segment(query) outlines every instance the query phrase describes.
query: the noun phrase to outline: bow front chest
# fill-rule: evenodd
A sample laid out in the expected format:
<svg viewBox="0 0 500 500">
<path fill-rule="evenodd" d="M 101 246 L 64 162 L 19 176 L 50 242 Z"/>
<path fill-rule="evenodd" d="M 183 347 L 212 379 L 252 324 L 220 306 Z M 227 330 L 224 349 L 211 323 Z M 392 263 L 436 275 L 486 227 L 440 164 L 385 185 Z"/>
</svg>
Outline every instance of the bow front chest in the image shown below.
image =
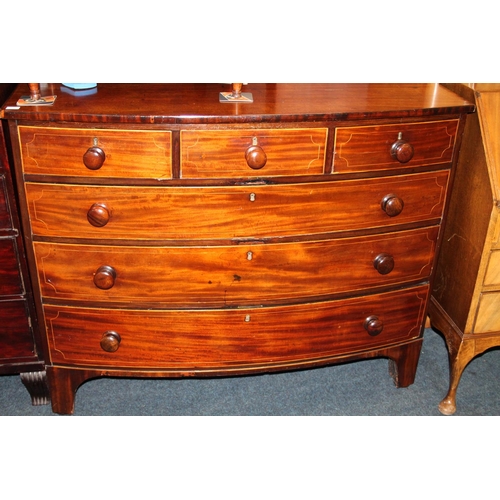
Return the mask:
<svg viewBox="0 0 500 500">
<path fill-rule="evenodd" d="M 58 95 L 53 106 L 15 106 L 15 99 L 4 108 L 4 118 L 9 120 L 28 255 L 35 284 L 36 303 L 43 328 L 53 411 L 72 414 L 77 387 L 87 379 L 103 376 L 163 377 L 236 375 L 313 367 L 363 358 L 387 357 L 397 386 L 412 385 L 419 357 L 433 271 L 466 114 L 474 107 L 447 89 L 436 85 L 249 84 L 254 102 L 219 102 L 219 93 L 228 90 L 225 84 L 99 84 L 95 91 L 78 93 L 57 85 L 42 86 L 42 94 Z M 29 94 L 27 86 L 20 86 L 14 97 Z"/>
</svg>

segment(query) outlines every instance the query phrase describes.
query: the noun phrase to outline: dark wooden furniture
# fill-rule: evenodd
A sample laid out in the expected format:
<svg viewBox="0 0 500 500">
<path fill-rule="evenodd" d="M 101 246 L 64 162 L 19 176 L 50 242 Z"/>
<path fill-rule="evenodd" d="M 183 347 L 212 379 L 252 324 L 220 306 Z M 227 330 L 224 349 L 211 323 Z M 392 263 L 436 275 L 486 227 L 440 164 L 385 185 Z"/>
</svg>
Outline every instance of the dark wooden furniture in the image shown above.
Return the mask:
<svg viewBox="0 0 500 500">
<path fill-rule="evenodd" d="M 222 376 L 307 368 L 366 358 L 387 356 L 397 386 L 412 385 L 417 368 L 435 257 L 466 114 L 474 109 L 470 103 L 438 85 L 255 84 L 243 89 L 252 93 L 253 103 L 219 103 L 219 93 L 231 87 L 213 84 L 101 85 L 94 91 L 80 96 L 57 85 L 42 86 L 42 95 L 58 95 L 54 106 L 15 108 L 15 98 L 29 93 L 26 85 L 18 88 L 3 115 L 9 121 L 31 270 L 37 282 L 37 308 L 45 326 L 53 410 L 60 413 L 73 413 L 75 391 L 84 380 L 102 376 L 139 376 L 143 377 Z"/>
<path fill-rule="evenodd" d="M 44 364 L 29 277 L 17 208 L 15 193 L 4 134 L 3 124 L 0 124 L 0 374 L 8 374 L 19 373 L 23 382 L 31 396 L 31 400 L 34 405 L 49 403 L 49 395 Z M 15 88 L 14 84 L 0 84 L 0 103 L 4 101 Z"/>
<path fill-rule="evenodd" d="M 433 327 L 443 333 L 448 347 L 450 362 L 450 383 L 448 392 L 438 407 L 443 414 L 453 414 L 456 410 L 456 395 L 459 382 L 464 369 L 474 358 L 488 349 L 500 345 L 500 217 L 499 204 L 500 194 L 500 84 L 475 84 L 473 88 L 463 85 L 449 86 L 477 105 L 477 112 L 468 119 L 463 138 L 462 150 L 457 167 L 456 178 L 450 202 L 450 212 L 437 267 L 436 279 L 433 287 L 429 315 Z"/>
</svg>

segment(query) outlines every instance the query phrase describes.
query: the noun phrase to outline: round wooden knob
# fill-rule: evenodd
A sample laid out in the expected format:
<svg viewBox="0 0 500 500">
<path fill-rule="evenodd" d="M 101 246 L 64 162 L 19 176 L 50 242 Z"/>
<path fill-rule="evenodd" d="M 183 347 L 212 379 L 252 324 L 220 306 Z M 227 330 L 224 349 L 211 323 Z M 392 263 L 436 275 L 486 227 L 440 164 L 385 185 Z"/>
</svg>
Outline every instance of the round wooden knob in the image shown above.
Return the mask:
<svg viewBox="0 0 500 500">
<path fill-rule="evenodd" d="M 414 154 L 414 150 L 413 146 L 409 143 L 403 140 L 398 140 L 392 145 L 391 150 L 391 156 L 395 159 L 401 163 L 406 163 L 411 160 Z"/>
<path fill-rule="evenodd" d="M 267 156 L 264 151 L 260 146 L 256 145 L 251 145 L 247 150 L 245 156 L 248 166 L 253 169 L 260 169 L 264 167 L 267 161 Z"/>
<path fill-rule="evenodd" d="M 87 218 L 90 224 L 96 227 L 102 227 L 106 225 L 109 221 L 110 217 L 110 212 L 106 205 L 98 203 L 94 203 L 90 208 L 87 213 Z"/>
<path fill-rule="evenodd" d="M 399 215 L 402 211 L 404 207 L 404 201 L 395 194 L 389 194 L 382 199 L 381 206 L 382 209 L 388 216 L 393 217 Z"/>
<path fill-rule="evenodd" d="M 373 315 L 366 318 L 364 325 L 365 330 L 372 336 L 376 336 L 380 334 L 382 332 L 383 328 L 383 323 L 377 316 Z"/>
<path fill-rule="evenodd" d="M 374 259 L 373 263 L 375 268 L 381 275 L 385 275 L 390 273 L 394 268 L 394 257 L 387 253 L 381 253 Z"/>
<path fill-rule="evenodd" d="M 101 168 L 104 162 L 106 157 L 104 151 L 98 147 L 94 146 L 89 148 L 83 156 L 83 161 L 86 167 L 91 170 L 97 170 Z"/>
<path fill-rule="evenodd" d="M 117 351 L 120 345 L 121 339 L 120 335 L 114 331 L 108 331 L 103 334 L 100 343 L 100 345 L 103 350 L 107 352 L 113 352 Z"/>
<path fill-rule="evenodd" d="M 114 286 L 116 278 L 116 271 L 110 266 L 105 265 L 98 268 L 94 275 L 93 280 L 96 287 L 100 289 L 106 290 L 111 288 Z"/>
</svg>

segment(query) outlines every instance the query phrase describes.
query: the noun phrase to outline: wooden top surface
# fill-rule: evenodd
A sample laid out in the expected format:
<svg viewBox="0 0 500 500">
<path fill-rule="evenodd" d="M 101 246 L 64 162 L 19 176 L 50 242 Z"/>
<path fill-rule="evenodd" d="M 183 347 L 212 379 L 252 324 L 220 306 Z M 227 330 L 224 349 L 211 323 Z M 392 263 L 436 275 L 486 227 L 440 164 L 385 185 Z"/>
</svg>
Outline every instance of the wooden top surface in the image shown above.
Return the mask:
<svg viewBox="0 0 500 500">
<path fill-rule="evenodd" d="M 16 107 L 17 98 L 30 95 L 27 84 L 20 84 L 2 108 L 2 117 L 8 119 L 54 121 L 72 121 L 94 123 L 142 123 L 146 124 L 201 123 L 256 123 L 264 121 L 279 122 L 308 121 L 313 122 L 378 118 L 414 117 L 471 112 L 475 106 L 439 84 L 244 84 L 242 91 L 253 93 L 254 103 L 219 103 L 219 93 L 231 90 L 231 84 L 98 84 L 95 92 L 74 91 L 60 84 L 42 84 L 41 89 L 42 96 L 57 95 L 56 102 L 51 106 L 36 106 Z"/>
</svg>

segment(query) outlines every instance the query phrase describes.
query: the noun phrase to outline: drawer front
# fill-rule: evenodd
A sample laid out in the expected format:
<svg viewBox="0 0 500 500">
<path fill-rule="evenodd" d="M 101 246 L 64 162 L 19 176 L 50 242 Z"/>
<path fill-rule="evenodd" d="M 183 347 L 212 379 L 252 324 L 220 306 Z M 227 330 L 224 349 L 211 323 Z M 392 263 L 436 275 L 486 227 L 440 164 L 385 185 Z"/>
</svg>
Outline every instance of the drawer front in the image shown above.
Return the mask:
<svg viewBox="0 0 500 500">
<path fill-rule="evenodd" d="M 198 247 L 129 247 L 83 246 L 35 242 L 35 250 L 42 295 L 47 298 L 66 300 L 84 300 L 145 303 L 158 303 L 164 306 L 188 307 L 207 306 L 223 307 L 244 304 L 262 304 L 275 300 L 297 300 L 400 283 L 422 281 L 429 278 L 439 227 L 429 228 L 377 236 L 299 243 Z"/>
<path fill-rule="evenodd" d="M 171 239 L 189 240 L 224 239 L 316 234 L 376 227 L 385 227 L 440 218 L 444 208 L 449 172 L 443 171 L 394 177 L 320 183 L 219 187 L 120 187 L 38 184 L 27 183 L 26 187 L 32 230 L 35 235 L 100 239 Z M 99 227 L 94 227 L 88 217 L 98 219 Z"/>
<path fill-rule="evenodd" d="M 500 292 L 491 292 L 489 293 L 482 293 L 479 299 L 477 313 L 473 330 L 473 333 L 485 333 L 500 332 Z"/>
<path fill-rule="evenodd" d="M 9 360 L 15 358 L 32 358 L 34 355 L 34 341 L 31 330 L 29 325 L 27 308 L 25 300 L 13 300 L 11 301 L 0 301 L 0 362 L 3 360 Z"/>
<path fill-rule="evenodd" d="M 327 128 L 315 129 L 256 129 L 234 130 L 181 130 L 181 178 L 228 178 L 308 175 L 323 174 L 324 168 Z"/>
<path fill-rule="evenodd" d="M 17 246 L 14 238 L 0 238 L 0 296 L 13 295 L 20 295 L 24 293 L 24 288 L 21 279 L 17 257 Z"/>
<path fill-rule="evenodd" d="M 494 287 L 500 287 L 500 250 L 496 250 L 491 252 L 484 280 L 484 285 Z"/>
<path fill-rule="evenodd" d="M 28 127 L 20 126 L 19 131 L 23 169 L 25 174 L 33 174 L 98 178 L 102 177 L 119 178 L 143 178 L 168 179 L 172 177 L 171 142 L 171 131 L 141 131 L 59 128 Z"/>
<path fill-rule="evenodd" d="M 333 172 L 339 173 L 371 171 L 404 166 L 411 167 L 435 164 L 445 164 L 451 162 L 453 154 L 458 123 L 458 119 L 446 121 L 391 125 L 337 128 L 335 134 L 334 161 Z"/>
<path fill-rule="evenodd" d="M 422 286 L 401 291 L 340 301 L 262 308 L 181 311 L 175 310 L 151 311 L 78 308 L 45 305 L 45 316 L 52 361 L 56 364 L 73 364 L 109 367 L 138 367 L 206 371 L 221 369 L 233 370 L 249 367 L 284 365 L 322 359 L 346 353 L 353 353 L 412 339 L 420 334 L 429 287 Z M 368 317 L 382 326 L 382 332 L 369 334 L 365 326 Z M 113 352 L 106 352 L 101 345 L 108 349 L 118 348 Z"/>
<path fill-rule="evenodd" d="M 12 221 L 10 215 L 9 208 L 7 202 L 7 191 L 6 187 L 5 178 L 3 175 L 0 175 L 0 235 L 2 230 L 8 229 L 12 229 Z"/>
</svg>

